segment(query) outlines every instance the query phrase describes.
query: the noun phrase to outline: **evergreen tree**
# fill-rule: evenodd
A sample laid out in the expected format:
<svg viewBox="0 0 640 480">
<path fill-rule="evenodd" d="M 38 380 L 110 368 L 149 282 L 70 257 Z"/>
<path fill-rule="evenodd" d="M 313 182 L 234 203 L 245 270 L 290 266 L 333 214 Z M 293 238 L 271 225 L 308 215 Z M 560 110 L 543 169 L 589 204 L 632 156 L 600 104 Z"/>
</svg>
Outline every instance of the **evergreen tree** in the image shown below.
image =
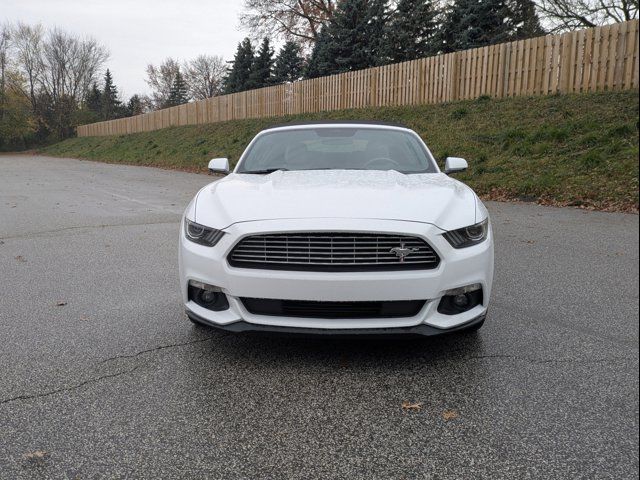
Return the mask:
<svg viewBox="0 0 640 480">
<path fill-rule="evenodd" d="M 532 0 L 457 0 L 446 10 L 439 37 L 440 49 L 444 52 L 451 52 L 527 38 L 542 34 L 543 30 L 538 19 Z"/>
<path fill-rule="evenodd" d="M 265 38 L 262 43 L 261 47 L 253 61 L 252 68 L 248 81 L 244 89 L 252 89 L 265 87 L 271 84 L 272 80 L 272 73 L 274 61 L 273 58 L 273 50 L 270 45 L 269 39 Z"/>
<path fill-rule="evenodd" d="M 117 118 L 121 107 L 121 103 L 118 97 L 117 89 L 113 82 L 113 78 L 108 68 L 105 73 L 104 82 L 104 86 L 101 99 L 102 115 L 102 119 L 107 120 Z"/>
<path fill-rule="evenodd" d="M 389 63 L 384 55 L 386 41 L 387 25 L 388 21 L 387 0 L 371 0 L 371 2 L 368 14 L 367 33 L 369 40 L 368 48 L 372 63 L 368 66 L 379 66 Z"/>
<path fill-rule="evenodd" d="M 300 47 L 296 42 L 291 41 L 287 41 L 283 46 L 276 57 L 274 65 L 273 76 L 273 83 L 279 83 L 292 82 L 300 79 L 303 74 L 303 60 Z"/>
<path fill-rule="evenodd" d="M 510 14 L 511 40 L 520 40 L 545 35 L 546 31 L 542 26 L 536 11 L 535 3 L 531 0 L 507 0 L 507 4 Z"/>
<path fill-rule="evenodd" d="M 188 87 L 179 69 L 176 72 L 166 105 L 164 107 L 170 107 L 180 105 L 189 102 Z"/>
<path fill-rule="evenodd" d="M 399 0 L 396 9 L 391 15 L 386 27 L 385 54 L 388 59 L 392 63 L 412 60 L 432 55 L 438 53 L 438 46 L 435 37 L 437 30 L 437 19 L 438 11 L 434 0 Z"/>
<path fill-rule="evenodd" d="M 85 102 L 86 107 L 93 115 L 96 121 L 102 119 L 102 93 L 95 81 L 92 86 L 87 95 Z"/>
<path fill-rule="evenodd" d="M 337 6 L 329 26 L 329 32 L 331 39 L 329 51 L 333 64 L 330 73 L 339 73 L 347 71 L 362 69 L 381 64 L 381 50 L 383 40 L 385 17 L 384 12 L 386 5 L 385 0 L 342 0 Z"/>
<path fill-rule="evenodd" d="M 331 74 L 333 67 L 333 59 L 331 55 L 331 45 L 332 41 L 328 26 L 324 26 L 321 30 L 315 43 L 313 49 L 305 67 L 305 71 L 304 74 L 306 78 L 315 78 Z"/>
<path fill-rule="evenodd" d="M 252 70 L 254 55 L 252 46 L 249 38 L 245 38 L 238 46 L 235 56 L 227 75 L 225 79 L 225 93 L 232 93 L 246 90 Z"/>
<path fill-rule="evenodd" d="M 144 113 L 144 106 L 142 100 L 140 96 L 136 94 L 134 94 L 127 103 L 126 110 L 126 116 L 132 116 L 139 115 Z"/>
</svg>

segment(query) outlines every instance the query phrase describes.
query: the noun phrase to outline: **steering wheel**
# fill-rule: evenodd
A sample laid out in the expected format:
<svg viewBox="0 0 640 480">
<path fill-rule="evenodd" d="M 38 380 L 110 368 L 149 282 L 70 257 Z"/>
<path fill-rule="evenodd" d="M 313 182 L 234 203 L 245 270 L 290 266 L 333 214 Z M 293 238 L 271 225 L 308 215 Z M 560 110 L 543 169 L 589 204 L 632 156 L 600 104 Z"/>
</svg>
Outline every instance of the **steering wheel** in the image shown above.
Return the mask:
<svg viewBox="0 0 640 480">
<path fill-rule="evenodd" d="M 390 167 L 389 169 L 401 170 L 401 165 L 393 159 L 386 157 L 378 157 L 368 160 L 364 165 L 364 167 L 367 168 L 375 166 L 380 166 L 381 162 L 385 167 Z"/>
</svg>

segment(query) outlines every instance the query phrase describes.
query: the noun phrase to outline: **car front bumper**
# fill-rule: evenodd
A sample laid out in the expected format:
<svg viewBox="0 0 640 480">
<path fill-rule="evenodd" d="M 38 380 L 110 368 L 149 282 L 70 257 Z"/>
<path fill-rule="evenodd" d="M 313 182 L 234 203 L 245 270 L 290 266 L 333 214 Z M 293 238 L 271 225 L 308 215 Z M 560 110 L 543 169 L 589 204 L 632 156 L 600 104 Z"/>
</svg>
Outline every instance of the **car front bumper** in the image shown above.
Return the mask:
<svg viewBox="0 0 640 480">
<path fill-rule="evenodd" d="M 196 321 L 231 331 L 262 330 L 319 333 L 407 333 L 428 334 L 443 333 L 469 327 L 486 316 L 493 278 L 493 239 L 490 231 L 487 240 L 478 245 L 463 249 L 454 249 L 442 235 L 443 231 L 432 225 L 414 222 L 362 219 L 323 219 L 292 219 L 245 222 L 233 224 L 215 247 L 206 247 L 190 242 L 181 234 L 179 253 L 180 279 L 183 298 L 188 315 Z M 399 233 L 424 238 L 440 256 L 440 266 L 432 270 L 379 271 L 375 272 L 315 272 L 232 268 L 225 258 L 239 240 L 248 235 L 296 231 L 329 231 Z M 365 301 L 427 300 L 423 308 L 414 316 L 401 318 L 368 318 L 346 319 L 301 318 L 251 314 L 242 304 L 240 297 L 272 299 L 348 302 Z M 470 310 L 456 315 L 446 315 L 438 312 L 438 303 L 447 290 L 480 283 L 483 290 L 483 303 Z M 190 279 L 219 287 L 227 297 L 230 307 L 226 310 L 217 312 L 209 310 L 188 299 L 187 288 Z"/>
</svg>

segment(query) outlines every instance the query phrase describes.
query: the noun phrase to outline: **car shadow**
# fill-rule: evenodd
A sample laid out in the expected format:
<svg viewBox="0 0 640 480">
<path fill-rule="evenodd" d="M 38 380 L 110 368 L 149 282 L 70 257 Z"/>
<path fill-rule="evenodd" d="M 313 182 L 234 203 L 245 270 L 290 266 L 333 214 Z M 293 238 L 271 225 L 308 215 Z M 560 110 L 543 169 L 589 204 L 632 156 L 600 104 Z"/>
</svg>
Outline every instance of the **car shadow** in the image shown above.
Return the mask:
<svg viewBox="0 0 640 480">
<path fill-rule="evenodd" d="M 396 336 L 380 338 L 376 337 L 335 337 L 288 335 L 257 333 L 223 333 L 212 330 L 211 352 L 219 359 L 221 355 L 225 360 L 237 365 L 246 363 L 275 366 L 279 364 L 290 366 L 294 364 L 303 367 L 329 363 L 341 365 L 357 366 L 364 368 L 382 363 L 387 367 L 404 366 L 407 362 L 434 363 L 459 360 L 465 358 L 482 356 L 485 349 L 481 332 L 463 332 L 430 337 L 410 337 Z"/>
</svg>

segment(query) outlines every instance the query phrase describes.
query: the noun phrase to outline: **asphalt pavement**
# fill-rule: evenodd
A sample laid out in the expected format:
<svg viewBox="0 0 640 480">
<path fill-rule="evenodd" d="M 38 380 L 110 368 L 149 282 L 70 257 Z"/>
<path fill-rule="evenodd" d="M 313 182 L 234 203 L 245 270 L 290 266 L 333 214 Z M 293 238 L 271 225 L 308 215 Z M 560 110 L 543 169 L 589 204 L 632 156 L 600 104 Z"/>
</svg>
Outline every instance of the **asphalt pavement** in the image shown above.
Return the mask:
<svg viewBox="0 0 640 480">
<path fill-rule="evenodd" d="M 489 319 L 479 334 L 431 339 L 359 340 L 228 335 L 191 325 L 183 313 L 177 283 L 177 241 L 179 216 L 190 199 L 212 177 L 157 169 L 23 155 L 0 156 L 0 479 L 197 478 L 228 479 L 338 478 L 363 479 L 535 478 L 638 479 L 638 216 L 489 202 L 496 238 L 496 277 Z"/>
</svg>

